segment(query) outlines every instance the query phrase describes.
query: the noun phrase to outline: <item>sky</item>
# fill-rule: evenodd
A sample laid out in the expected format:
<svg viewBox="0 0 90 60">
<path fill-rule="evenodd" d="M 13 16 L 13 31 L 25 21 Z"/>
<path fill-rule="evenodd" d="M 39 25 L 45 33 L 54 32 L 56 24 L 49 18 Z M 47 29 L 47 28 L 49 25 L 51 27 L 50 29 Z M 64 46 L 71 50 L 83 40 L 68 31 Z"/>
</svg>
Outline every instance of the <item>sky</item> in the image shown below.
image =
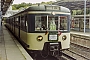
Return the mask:
<svg viewBox="0 0 90 60">
<path fill-rule="evenodd" d="M 23 2 L 28 3 L 38 3 L 51 1 L 57 1 L 55 0 L 14 0 L 13 3 L 14 4 L 18 4 Z"/>
</svg>

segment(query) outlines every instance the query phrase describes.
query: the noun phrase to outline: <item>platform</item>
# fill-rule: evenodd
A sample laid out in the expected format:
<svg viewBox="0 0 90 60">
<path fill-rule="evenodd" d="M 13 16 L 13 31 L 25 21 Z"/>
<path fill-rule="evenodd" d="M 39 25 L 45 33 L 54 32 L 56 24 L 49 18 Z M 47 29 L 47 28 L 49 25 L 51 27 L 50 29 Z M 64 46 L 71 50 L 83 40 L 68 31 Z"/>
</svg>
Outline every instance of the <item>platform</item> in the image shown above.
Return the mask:
<svg viewBox="0 0 90 60">
<path fill-rule="evenodd" d="M 8 32 L 7 28 L 3 26 L 2 25 L 2 29 L 0 31 L 0 60 L 33 60 L 31 57 L 25 50 L 17 40 L 12 36 L 10 32 Z"/>
<path fill-rule="evenodd" d="M 71 34 L 73 34 L 85 36 L 90 37 L 90 32 L 87 32 L 83 33 L 85 32 L 75 31 L 70 31 Z"/>
</svg>

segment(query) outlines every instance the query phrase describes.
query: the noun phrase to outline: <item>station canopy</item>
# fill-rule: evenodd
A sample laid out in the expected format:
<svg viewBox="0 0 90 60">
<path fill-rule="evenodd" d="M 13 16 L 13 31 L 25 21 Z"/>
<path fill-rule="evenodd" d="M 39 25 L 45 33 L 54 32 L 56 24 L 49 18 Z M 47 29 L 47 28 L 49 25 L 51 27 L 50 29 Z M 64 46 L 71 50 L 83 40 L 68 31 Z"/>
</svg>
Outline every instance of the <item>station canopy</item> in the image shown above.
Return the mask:
<svg viewBox="0 0 90 60">
<path fill-rule="evenodd" d="M 53 4 L 66 7 L 70 9 L 71 10 L 79 10 L 84 9 L 84 4 L 85 6 L 84 2 L 85 4 L 85 0 L 55 0 L 58 2 L 53 3 Z M 86 0 L 86 8 L 90 8 L 90 0 Z"/>
<path fill-rule="evenodd" d="M 9 7 L 13 2 L 13 0 L 1 0 L 1 7 L 2 15 L 4 15 L 8 9 Z"/>
<path fill-rule="evenodd" d="M 79 10 L 84 9 L 84 4 L 85 0 L 55 0 L 58 1 L 53 3 L 53 4 L 66 7 L 70 9 L 71 10 Z M 2 15 L 4 15 L 8 9 L 11 4 L 12 4 L 14 0 L 1 0 L 1 7 Z M 86 8 L 90 8 L 90 0 L 86 0 Z"/>
</svg>

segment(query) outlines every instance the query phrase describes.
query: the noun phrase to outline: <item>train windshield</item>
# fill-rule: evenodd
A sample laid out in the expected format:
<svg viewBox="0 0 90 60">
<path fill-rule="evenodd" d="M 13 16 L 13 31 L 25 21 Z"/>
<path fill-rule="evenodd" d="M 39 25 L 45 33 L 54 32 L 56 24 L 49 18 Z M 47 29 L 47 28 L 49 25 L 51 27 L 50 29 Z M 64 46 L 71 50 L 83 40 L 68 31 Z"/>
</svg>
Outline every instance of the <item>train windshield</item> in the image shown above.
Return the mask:
<svg viewBox="0 0 90 60">
<path fill-rule="evenodd" d="M 52 15 L 54 16 L 50 15 L 52 16 L 46 15 L 48 16 L 35 16 L 35 31 L 47 31 L 45 30 L 52 31 L 59 31 L 57 30 L 64 31 L 68 31 L 68 25 L 69 27 L 68 21 L 68 17 L 66 16 L 56 16 Z"/>
</svg>

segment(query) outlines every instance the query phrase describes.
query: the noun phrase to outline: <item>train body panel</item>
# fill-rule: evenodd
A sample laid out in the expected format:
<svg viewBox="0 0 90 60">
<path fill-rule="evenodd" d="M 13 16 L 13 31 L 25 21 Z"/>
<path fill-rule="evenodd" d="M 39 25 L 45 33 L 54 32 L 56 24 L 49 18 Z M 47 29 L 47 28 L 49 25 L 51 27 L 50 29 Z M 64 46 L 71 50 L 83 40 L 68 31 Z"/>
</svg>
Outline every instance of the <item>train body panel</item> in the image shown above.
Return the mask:
<svg viewBox="0 0 90 60">
<path fill-rule="evenodd" d="M 70 33 L 62 33 L 59 38 L 59 39 L 61 43 L 62 49 L 65 49 L 70 48 L 70 40 L 69 36 L 70 38 Z M 66 40 L 62 40 L 62 36 L 66 36 L 67 37 Z"/>
<path fill-rule="evenodd" d="M 19 33 L 17 32 L 19 32 L 18 28 L 15 28 L 15 34 L 17 37 Z"/>
<path fill-rule="evenodd" d="M 14 34 L 15 29 L 12 25 L 12 31 Z"/>
<path fill-rule="evenodd" d="M 46 36 L 45 33 L 28 33 L 27 36 L 27 44 L 30 45 L 29 49 L 34 50 L 42 50 L 45 42 L 48 42 L 48 33 Z M 37 37 L 39 36 L 42 36 L 43 38 L 43 40 L 42 41 L 38 41 Z"/>
<path fill-rule="evenodd" d="M 27 43 L 27 32 L 25 32 L 21 30 L 20 31 L 20 39 L 25 43 Z"/>
<path fill-rule="evenodd" d="M 11 27 L 8 26 L 10 26 L 7 22 L 5 25 L 9 28 Z"/>
<path fill-rule="evenodd" d="M 35 50 L 43 50 L 44 46 L 45 41 L 46 42 L 50 42 L 51 44 L 51 41 L 48 41 L 48 33 L 46 36 L 45 33 L 40 33 L 42 34 L 38 33 L 27 33 L 27 40 L 26 44 L 30 46 L 29 47 L 28 49 Z M 55 42 L 61 42 L 61 46 L 62 46 L 61 50 L 65 49 L 70 48 L 70 40 L 69 36 L 70 38 L 70 33 L 65 34 L 67 33 L 63 33 L 59 36 L 58 37 L 58 41 Z M 42 41 L 38 41 L 37 37 L 39 36 L 42 36 L 43 38 L 43 40 Z M 64 36 L 64 35 L 68 38 L 66 40 L 62 40 L 62 36 Z"/>
</svg>

